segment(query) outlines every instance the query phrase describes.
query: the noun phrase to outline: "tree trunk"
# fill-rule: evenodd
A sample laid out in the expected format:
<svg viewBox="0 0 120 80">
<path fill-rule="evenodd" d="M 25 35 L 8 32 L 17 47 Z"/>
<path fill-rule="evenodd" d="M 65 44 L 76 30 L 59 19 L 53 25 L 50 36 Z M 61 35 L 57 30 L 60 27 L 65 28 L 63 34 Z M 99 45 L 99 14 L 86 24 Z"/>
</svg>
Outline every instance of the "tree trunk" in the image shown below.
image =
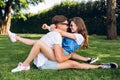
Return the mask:
<svg viewBox="0 0 120 80">
<path fill-rule="evenodd" d="M 0 27 L 0 34 L 4 35 L 8 33 L 6 32 L 10 29 L 11 23 L 11 13 L 9 13 L 8 18 L 6 21 L 2 21 L 2 25 Z"/>
<path fill-rule="evenodd" d="M 7 34 L 7 32 L 10 28 L 11 24 L 11 16 L 12 4 L 12 0 L 9 0 L 8 3 L 8 4 L 5 11 L 6 17 L 5 18 L 7 19 L 3 20 L 0 20 L 0 25 L 1 23 L 0 28 L 0 34 Z"/>
<path fill-rule="evenodd" d="M 116 21 L 115 10 L 116 12 L 116 0 L 107 0 L 107 39 L 111 40 L 116 39 L 117 39 L 117 34 Z"/>
<path fill-rule="evenodd" d="M 0 28 L 0 34 L 4 35 L 5 34 L 7 33 L 6 28 L 6 26 L 2 25 Z"/>
</svg>

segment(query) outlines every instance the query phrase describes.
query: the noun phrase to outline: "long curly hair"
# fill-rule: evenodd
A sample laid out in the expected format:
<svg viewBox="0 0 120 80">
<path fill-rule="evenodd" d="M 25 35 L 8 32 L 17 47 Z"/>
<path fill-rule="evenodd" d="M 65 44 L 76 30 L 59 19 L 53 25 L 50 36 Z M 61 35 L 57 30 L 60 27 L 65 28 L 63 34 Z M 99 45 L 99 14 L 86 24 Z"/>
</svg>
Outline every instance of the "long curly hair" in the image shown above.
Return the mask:
<svg viewBox="0 0 120 80">
<path fill-rule="evenodd" d="M 76 25 L 78 27 L 77 31 L 79 34 L 83 34 L 81 35 L 83 36 L 85 40 L 84 41 L 83 47 L 88 48 L 88 33 L 86 27 L 86 26 L 83 19 L 79 17 L 76 17 L 72 18 L 69 20 L 70 24 L 72 20 Z"/>
</svg>

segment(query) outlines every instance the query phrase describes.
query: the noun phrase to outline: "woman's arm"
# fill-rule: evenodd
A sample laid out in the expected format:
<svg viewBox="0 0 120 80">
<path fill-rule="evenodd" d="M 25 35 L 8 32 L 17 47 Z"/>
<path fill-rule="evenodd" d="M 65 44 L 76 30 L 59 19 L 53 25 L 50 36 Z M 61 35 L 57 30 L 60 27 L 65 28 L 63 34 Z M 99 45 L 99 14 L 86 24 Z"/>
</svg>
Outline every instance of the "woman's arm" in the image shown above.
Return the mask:
<svg viewBox="0 0 120 80">
<path fill-rule="evenodd" d="M 74 34 L 72 33 L 67 32 L 57 29 L 53 30 L 59 32 L 62 36 L 70 38 L 76 40 L 76 38 Z"/>
<path fill-rule="evenodd" d="M 50 31 L 52 31 L 57 27 L 53 24 L 52 23 L 49 27 L 47 24 L 43 24 L 42 27 L 42 29 L 46 30 L 47 29 Z"/>
<path fill-rule="evenodd" d="M 46 30 L 47 28 L 50 32 L 51 30 L 50 26 L 46 25 L 48 24 L 43 24 L 42 27 L 42 29 Z"/>
</svg>

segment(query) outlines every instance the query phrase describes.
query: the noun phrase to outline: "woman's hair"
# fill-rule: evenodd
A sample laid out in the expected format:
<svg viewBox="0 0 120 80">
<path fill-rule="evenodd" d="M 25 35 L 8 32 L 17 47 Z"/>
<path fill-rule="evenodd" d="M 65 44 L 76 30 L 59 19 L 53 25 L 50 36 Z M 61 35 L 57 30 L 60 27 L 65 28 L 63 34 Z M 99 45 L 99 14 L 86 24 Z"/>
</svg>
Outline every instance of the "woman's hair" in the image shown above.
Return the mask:
<svg viewBox="0 0 120 80">
<path fill-rule="evenodd" d="M 88 34 L 85 23 L 84 22 L 82 18 L 78 17 L 73 17 L 75 18 L 71 18 L 69 21 L 71 22 L 72 20 L 76 25 L 78 27 L 77 32 L 81 34 L 83 35 L 81 36 L 83 36 L 85 40 L 84 41 L 83 47 L 88 48 Z"/>
</svg>

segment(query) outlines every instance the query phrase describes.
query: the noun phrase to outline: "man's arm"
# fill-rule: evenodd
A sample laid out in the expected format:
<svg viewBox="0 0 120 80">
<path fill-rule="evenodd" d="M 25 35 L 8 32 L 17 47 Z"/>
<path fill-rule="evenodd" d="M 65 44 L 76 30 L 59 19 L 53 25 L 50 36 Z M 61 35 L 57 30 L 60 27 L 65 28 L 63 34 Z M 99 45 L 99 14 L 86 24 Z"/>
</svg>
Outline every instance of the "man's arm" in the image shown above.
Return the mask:
<svg viewBox="0 0 120 80">
<path fill-rule="evenodd" d="M 71 58 L 71 54 L 67 56 L 65 56 L 62 52 L 62 48 L 57 44 L 55 44 L 54 47 L 54 52 L 57 62 L 61 62 L 60 63 L 65 61 Z"/>
</svg>

